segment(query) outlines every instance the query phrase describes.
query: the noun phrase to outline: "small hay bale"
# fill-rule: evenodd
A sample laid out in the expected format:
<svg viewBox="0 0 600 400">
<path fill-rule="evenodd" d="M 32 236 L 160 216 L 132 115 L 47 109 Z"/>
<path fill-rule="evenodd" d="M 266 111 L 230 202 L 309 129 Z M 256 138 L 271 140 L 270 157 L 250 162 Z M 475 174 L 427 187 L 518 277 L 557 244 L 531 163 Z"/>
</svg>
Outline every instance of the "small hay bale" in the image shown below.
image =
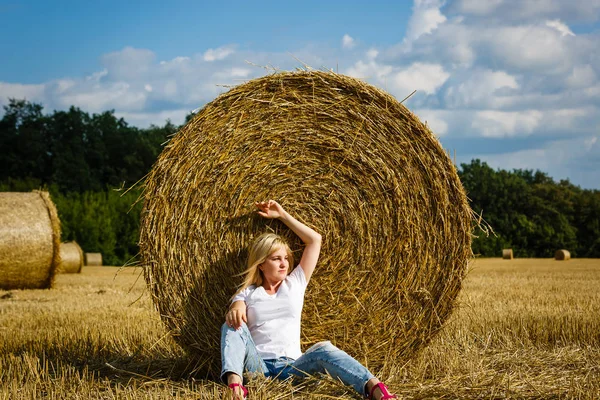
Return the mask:
<svg viewBox="0 0 600 400">
<path fill-rule="evenodd" d="M 176 339 L 197 361 L 196 368 L 216 377 L 220 369 L 220 328 L 231 297 L 242 280 L 237 275 L 246 269 L 247 248 L 253 238 L 270 229 L 286 237 L 299 260 L 302 244 L 280 221 L 263 219 L 255 213 L 254 201 L 276 199 L 293 215 L 323 235 L 322 255 L 306 294 L 302 322 L 302 347 L 328 339 L 383 376 L 427 344 L 450 315 L 470 258 L 472 215 L 454 164 L 427 126 L 389 94 L 356 79 L 330 72 L 300 72 L 272 74 L 237 86 L 205 106 L 166 146 L 146 179 L 140 236 L 140 253 L 151 295 L 163 321 Z"/>
<path fill-rule="evenodd" d="M 102 254 L 100 253 L 85 253 L 85 261 L 86 259 L 85 265 L 88 266 L 101 266 L 103 265 Z"/>
<path fill-rule="evenodd" d="M 67 242 L 61 243 L 60 248 L 60 262 L 57 269 L 58 273 L 80 273 L 82 269 L 83 265 L 83 252 L 80 246 L 74 241 L 72 242 Z"/>
<path fill-rule="evenodd" d="M 570 253 L 568 250 L 562 249 L 561 250 L 557 250 L 555 253 L 555 260 L 569 260 L 571 257 Z"/>
<path fill-rule="evenodd" d="M 47 192 L 39 191 L 26 193 L 4 192 L 0 194 L 0 288 L 5 290 L 16 289 L 28 289 L 51 288 L 59 260 L 60 234 L 60 223 L 55 205 Z"/>
<path fill-rule="evenodd" d="M 502 257 L 503 259 L 512 260 L 513 258 L 513 250 L 511 249 L 503 249 L 502 252 Z"/>
</svg>

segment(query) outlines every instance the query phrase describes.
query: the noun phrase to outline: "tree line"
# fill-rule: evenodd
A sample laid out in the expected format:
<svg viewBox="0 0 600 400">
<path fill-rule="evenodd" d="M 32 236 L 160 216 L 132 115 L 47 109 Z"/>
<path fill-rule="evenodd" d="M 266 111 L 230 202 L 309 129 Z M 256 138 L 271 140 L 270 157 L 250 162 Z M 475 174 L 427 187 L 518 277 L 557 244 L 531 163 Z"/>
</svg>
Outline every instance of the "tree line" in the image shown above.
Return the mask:
<svg viewBox="0 0 600 400">
<path fill-rule="evenodd" d="M 486 235 L 481 230 L 475 229 L 477 237 L 473 241 L 473 252 L 485 256 L 500 256 L 502 248 L 512 248 L 517 257 L 553 257 L 555 250 L 568 249 L 573 257 L 600 257 L 600 191 L 583 189 L 565 180 L 555 181 L 544 172 L 518 169 L 512 171 L 495 170 L 481 160 L 472 160 L 470 164 L 462 164 L 459 172 L 459 176 L 470 200 L 471 207 L 493 230 L 495 234 Z"/>
<path fill-rule="evenodd" d="M 133 261 L 138 251 L 139 219 L 141 210 L 140 189 L 136 186 L 131 191 L 126 190 L 145 176 L 162 150 L 162 145 L 180 128 L 167 121 L 164 125 L 141 129 L 129 125 L 111 111 L 91 115 L 74 106 L 67 110 L 44 114 L 42 105 L 12 98 L 4 108 L 5 113 L 0 121 L 0 191 L 28 191 L 41 188 L 47 189 L 58 209 L 62 231 L 62 241 L 77 241 L 85 252 L 102 252 L 104 263 L 108 265 L 121 265 Z"/>
<path fill-rule="evenodd" d="M 142 179 L 150 170 L 164 144 L 180 127 L 167 121 L 164 126 L 152 126 L 144 130 L 130 125 L 111 111 L 91 115 L 77 108 L 45 114 L 41 104 L 12 99 L 4 108 L 4 114 L 0 122 L 0 191 L 26 191 L 42 188 L 49 190 L 58 209 L 61 221 L 63 241 L 76 240 L 86 252 L 102 252 L 106 264 L 121 265 L 131 262 L 138 252 L 139 218 L 141 210 L 140 188 L 125 190 Z M 543 172 L 528 170 L 495 170 L 480 160 L 473 160 L 468 164 L 460 164 L 459 175 L 474 210 L 495 232 L 488 235 L 476 227 L 473 248 L 475 254 L 498 257 L 503 248 L 512 248 L 517 257 L 551 257 L 557 249 L 568 249 L 574 257 L 600 257 L 600 191 L 583 189 L 566 180 L 556 181 Z"/>
</svg>

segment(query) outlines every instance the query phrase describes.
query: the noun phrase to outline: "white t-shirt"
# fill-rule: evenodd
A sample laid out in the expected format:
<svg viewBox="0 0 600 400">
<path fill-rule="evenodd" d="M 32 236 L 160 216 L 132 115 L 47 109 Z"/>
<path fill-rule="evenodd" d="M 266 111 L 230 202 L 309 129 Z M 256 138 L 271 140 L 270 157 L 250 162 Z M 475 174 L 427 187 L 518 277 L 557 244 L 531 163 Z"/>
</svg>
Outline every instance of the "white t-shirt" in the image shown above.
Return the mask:
<svg viewBox="0 0 600 400">
<path fill-rule="evenodd" d="M 275 294 L 269 295 L 262 286 L 252 285 L 233 297 L 233 302 L 242 300 L 246 302 L 248 327 L 257 349 L 259 355 L 264 359 L 273 359 L 281 357 L 299 358 L 302 354 L 300 346 L 300 329 L 304 295 L 307 285 L 306 277 L 302 268 L 298 265 L 283 281 Z"/>
</svg>

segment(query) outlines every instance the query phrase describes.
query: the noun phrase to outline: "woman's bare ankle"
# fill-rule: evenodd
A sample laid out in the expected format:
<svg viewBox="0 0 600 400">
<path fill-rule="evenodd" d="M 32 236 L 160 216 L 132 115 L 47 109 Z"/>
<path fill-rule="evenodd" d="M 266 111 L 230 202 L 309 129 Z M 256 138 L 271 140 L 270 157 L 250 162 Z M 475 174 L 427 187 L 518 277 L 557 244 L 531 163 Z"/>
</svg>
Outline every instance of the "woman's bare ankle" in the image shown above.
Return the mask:
<svg viewBox="0 0 600 400">
<path fill-rule="evenodd" d="M 227 382 L 228 385 L 233 383 L 237 383 L 242 384 L 242 378 L 238 375 L 232 372 L 230 372 L 226 374 Z"/>
<path fill-rule="evenodd" d="M 381 383 L 377 378 L 373 378 L 368 381 L 366 385 L 367 391 L 367 395 L 368 397 L 371 392 L 372 389 L 373 391 L 373 397 L 371 397 L 375 400 L 379 400 L 384 397 L 384 393 L 381 388 L 384 387 L 387 391 L 387 387 L 383 383 L 382 386 L 378 387 L 373 390 L 373 386 L 374 387 L 380 383 Z M 389 393 L 386 394 L 391 395 L 395 398 L 397 397 L 391 393 L 387 392 Z"/>
<path fill-rule="evenodd" d="M 371 392 L 372 388 L 380 382 L 377 378 L 371 378 L 367 383 L 366 385 L 367 393 L 367 398 Z M 376 390 L 374 394 L 374 399 L 380 399 L 378 398 L 382 396 L 381 395 L 379 392 L 379 397 L 378 395 L 377 397 L 378 393 L 376 393 L 381 391 L 377 390 Z"/>
<path fill-rule="evenodd" d="M 240 385 L 244 384 L 242 378 L 238 375 L 234 373 L 228 373 L 226 374 L 227 382 L 228 386 L 236 383 Z M 243 399 L 243 391 L 241 387 L 241 386 L 237 386 L 233 388 L 232 389 L 235 395 L 234 399 Z"/>
</svg>

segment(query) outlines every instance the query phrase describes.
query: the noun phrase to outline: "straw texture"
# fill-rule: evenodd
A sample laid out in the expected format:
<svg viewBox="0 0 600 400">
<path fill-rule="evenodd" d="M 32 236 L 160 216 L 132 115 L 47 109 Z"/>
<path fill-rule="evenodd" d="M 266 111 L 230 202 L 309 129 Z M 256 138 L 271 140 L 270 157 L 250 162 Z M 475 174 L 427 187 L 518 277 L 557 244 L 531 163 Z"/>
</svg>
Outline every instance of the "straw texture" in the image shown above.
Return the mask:
<svg viewBox="0 0 600 400">
<path fill-rule="evenodd" d="M 85 253 L 86 266 L 101 266 L 103 265 L 102 254 L 100 253 Z"/>
<path fill-rule="evenodd" d="M 569 260 L 571 257 L 570 253 L 568 250 L 562 249 L 561 250 L 557 250 L 555 253 L 555 260 Z"/>
<path fill-rule="evenodd" d="M 513 250 L 511 249 L 503 249 L 502 252 L 502 257 L 503 259 L 512 260 L 513 258 Z"/>
<path fill-rule="evenodd" d="M 147 283 L 162 319 L 179 343 L 197 358 L 197 368 L 215 376 L 220 370 L 219 332 L 228 305 L 246 267 L 246 247 L 261 233 L 270 229 L 287 237 L 299 261 L 302 244 L 281 222 L 263 219 L 255 213 L 254 201 L 276 199 L 293 215 L 323 235 L 322 255 L 306 293 L 302 324 L 302 349 L 318 341 L 329 340 L 383 376 L 428 343 L 450 315 L 471 255 L 471 211 L 453 163 L 429 129 L 393 97 L 359 80 L 330 72 L 300 71 L 274 74 L 237 86 L 205 106 L 169 143 L 146 178 L 141 226 L 140 249 Z"/>
<path fill-rule="evenodd" d="M 28 193 L 0 192 L 0 288 L 5 290 L 14 289 L 29 289 L 48 288 L 52 286 L 54 276 L 59 260 L 60 232 L 60 223 L 55 205 L 47 192 L 36 191 Z"/>
<path fill-rule="evenodd" d="M 83 266 L 83 252 L 80 246 L 74 241 L 72 242 L 67 242 L 61 243 L 60 248 L 60 262 L 57 269 L 57 272 L 62 273 L 80 273 Z"/>
</svg>

